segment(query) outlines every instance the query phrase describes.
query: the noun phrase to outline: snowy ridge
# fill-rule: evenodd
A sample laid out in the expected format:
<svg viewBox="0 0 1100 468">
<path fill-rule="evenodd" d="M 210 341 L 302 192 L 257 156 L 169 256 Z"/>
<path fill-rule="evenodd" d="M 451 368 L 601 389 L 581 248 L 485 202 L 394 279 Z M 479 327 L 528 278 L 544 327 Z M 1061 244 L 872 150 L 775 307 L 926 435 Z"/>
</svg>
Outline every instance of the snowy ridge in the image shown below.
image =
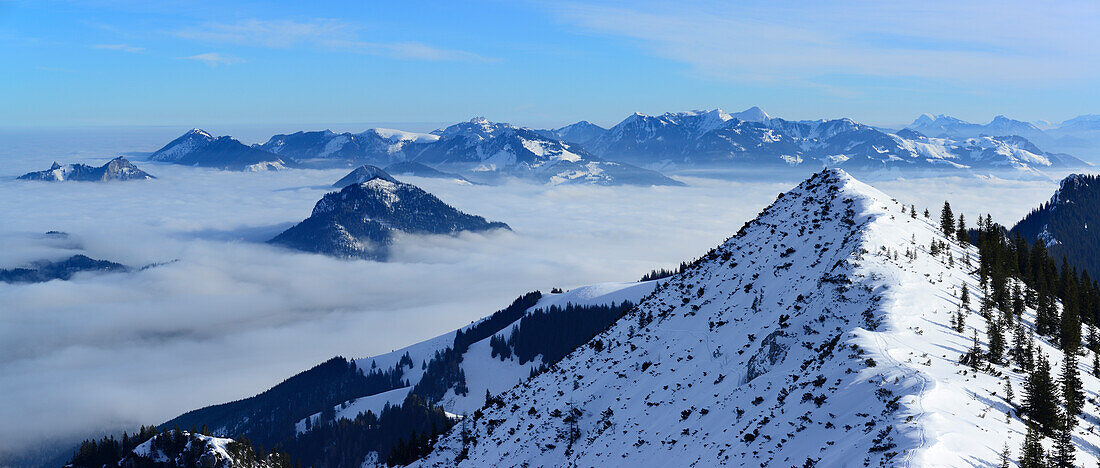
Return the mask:
<svg viewBox="0 0 1100 468">
<path fill-rule="evenodd" d="M 984 344 L 984 320 L 971 313 L 961 334 L 947 327 L 962 284 L 981 291 L 970 271 L 978 253 L 946 239 L 929 220 L 902 212 L 902 204 L 838 170 L 819 173 L 781 197 L 741 231 L 684 272 L 663 283 L 633 311 L 595 339 L 601 346 L 582 346 L 552 368 L 500 394 L 500 401 L 463 420 L 418 466 L 564 466 L 710 466 L 716 464 L 764 466 L 929 466 L 994 465 L 1004 444 L 1016 451 L 1022 442 L 1024 425 L 1017 417 L 1005 418 L 1004 378 L 975 372 L 958 363 L 975 333 Z M 1093 460 L 1100 440 L 1094 418 L 1086 416 L 1075 432 L 1078 462 Z M 1035 345 L 1060 367 L 1060 353 L 1038 336 Z M 1000 368 L 1020 395 L 1024 376 L 1011 369 Z M 1095 399 L 1100 382 L 1082 372 L 1087 396 Z M 950 244 L 946 252 L 932 255 L 928 247 L 935 240 Z M 1034 322 L 1034 310 L 1024 313 L 1026 324 Z M 897 251 L 915 252 L 915 258 L 899 257 Z"/>
<path fill-rule="evenodd" d="M 489 347 L 489 337 L 473 344 L 463 356 L 461 367 L 466 374 L 469 391 L 466 395 L 459 395 L 451 388 L 438 404 L 446 411 L 458 415 L 472 412 L 483 405 L 486 390 L 494 394 L 505 391 L 529 376 L 531 372 L 542 364 L 540 359 L 520 365 L 514 358 L 503 360 L 492 357 Z M 408 386 L 372 395 L 366 395 L 335 406 L 336 419 L 353 419 L 360 414 L 372 410 L 377 416 L 386 405 L 399 406 L 424 375 L 420 363 L 431 360 L 434 354 L 452 345 L 456 332 L 450 332 L 434 338 L 382 355 L 354 360 L 359 369 L 391 369 L 401 365 L 402 358 L 407 354 L 415 365 L 405 368 L 403 377 L 409 381 Z M 527 313 L 556 306 L 563 307 L 568 304 L 579 305 L 607 305 L 628 301 L 636 303 L 652 292 L 659 281 L 627 283 L 604 283 L 580 287 L 561 293 L 544 294 L 537 304 L 528 309 Z M 295 427 L 298 433 L 307 431 L 306 419 L 310 420 L 311 428 L 320 420 L 320 413 L 316 413 L 298 422 Z M 495 335 L 507 335 L 514 323 L 506 326 Z M 460 329 L 466 332 L 480 322 L 476 322 Z"/>
</svg>

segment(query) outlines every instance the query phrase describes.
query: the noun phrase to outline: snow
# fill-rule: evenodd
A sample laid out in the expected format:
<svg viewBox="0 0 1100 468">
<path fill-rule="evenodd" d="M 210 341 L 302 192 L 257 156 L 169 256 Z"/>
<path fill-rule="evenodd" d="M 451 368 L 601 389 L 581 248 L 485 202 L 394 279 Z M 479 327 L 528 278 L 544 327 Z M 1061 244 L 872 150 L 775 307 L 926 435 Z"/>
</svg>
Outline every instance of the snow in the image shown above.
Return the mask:
<svg viewBox="0 0 1100 468">
<path fill-rule="evenodd" d="M 581 347 L 551 369 L 501 394 L 503 405 L 484 408 L 484 417 L 466 422 L 476 438 L 461 466 L 551 466 L 578 465 L 709 466 L 714 465 L 801 466 L 808 460 L 823 466 L 994 466 L 1005 443 L 1017 455 L 1025 428 L 1018 417 L 1007 418 L 1003 377 L 974 372 L 958 362 L 975 332 L 985 345 L 984 320 L 970 312 L 962 334 L 947 326 L 962 284 L 967 284 L 977 305 L 981 290 L 965 261 L 977 262 L 977 251 L 944 238 L 932 221 L 900 212 L 903 204 L 839 171 L 823 171 L 779 199 L 745 228 L 687 271 L 663 282 L 638 308 L 599 336 L 606 348 Z M 1096 418 L 1087 415 L 1075 430 L 1078 463 L 1093 466 L 1100 441 Z M 452 431 L 419 466 L 454 466 L 463 441 Z M 578 437 L 570 443 L 569 424 L 552 411 L 568 412 L 578 408 Z M 1020 402 L 1025 375 L 1002 366 Z M 1060 353 L 1042 337 L 1035 340 L 1059 372 Z M 1096 399 L 1100 381 L 1082 371 L 1087 398 Z M 945 254 L 932 256 L 928 248 L 933 240 L 950 243 L 951 263 Z M 639 314 L 652 313 L 655 320 L 641 328 Z M 1023 321 L 1032 326 L 1035 311 L 1027 310 Z M 916 251 L 913 260 L 889 252 Z M 1100 409 L 1089 402 L 1086 415 Z"/>
<path fill-rule="evenodd" d="M 636 302 L 651 293 L 662 280 L 653 281 L 624 283 L 620 282 L 602 283 L 580 287 L 558 294 L 544 294 L 540 300 L 531 310 L 538 310 L 547 309 L 553 306 L 563 307 L 568 304 L 589 306 L 594 305 L 603 305 L 628 301 Z"/>
<path fill-rule="evenodd" d="M 189 451 L 195 442 L 201 442 L 204 449 L 203 453 L 212 455 L 215 462 L 228 461 L 218 466 L 233 466 L 235 462 L 228 452 L 228 446 L 234 440 L 226 438 L 213 437 L 197 433 L 182 431 L 182 435 L 188 439 L 182 454 Z M 148 440 L 134 448 L 132 452 L 137 457 L 150 459 L 159 463 L 167 463 L 174 462 L 178 466 L 183 466 L 182 460 L 171 460 L 161 449 L 153 453 L 152 446 L 154 439 L 166 437 L 170 434 L 166 432 Z"/>
<path fill-rule="evenodd" d="M 374 128 L 370 129 L 382 138 L 393 141 L 424 143 L 433 142 L 439 140 L 439 136 L 426 133 L 420 133 L 403 131 L 394 129 L 382 128 Z"/>
<path fill-rule="evenodd" d="M 469 392 L 465 396 L 455 394 L 453 389 L 449 390 L 438 404 L 451 414 L 460 415 L 474 411 L 483 405 L 486 389 L 495 394 L 508 390 L 529 376 L 532 369 L 537 369 L 543 362 L 539 359 L 521 365 L 513 358 L 506 360 L 492 357 L 488 338 L 471 345 L 463 357 L 461 366 L 466 375 Z M 387 404 L 393 406 L 400 405 L 411 390 L 423 376 L 422 362 L 430 361 L 436 351 L 441 351 L 453 344 L 455 332 L 450 332 L 417 344 L 374 357 L 357 359 L 353 362 L 366 373 L 372 368 L 390 369 L 396 366 L 407 352 L 414 365 L 404 370 L 404 378 L 409 381 L 410 386 L 357 398 L 335 406 L 336 418 L 354 419 L 358 415 L 369 410 L 378 415 Z M 628 301 L 636 303 L 651 292 L 662 280 L 646 282 L 625 282 L 603 283 L 579 287 L 560 294 L 544 294 L 538 303 L 530 308 L 528 312 L 569 304 L 582 305 L 606 305 Z M 294 425 L 298 434 L 306 431 L 305 417 Z M 314 425 L 320 418 L 320 412 L 308 417 Z M 509 334 L 513 325 L 507 325 L 498 334 Z M 466 330 L 475 325 L 475 322 L 461 329 Z"/>
</svg>

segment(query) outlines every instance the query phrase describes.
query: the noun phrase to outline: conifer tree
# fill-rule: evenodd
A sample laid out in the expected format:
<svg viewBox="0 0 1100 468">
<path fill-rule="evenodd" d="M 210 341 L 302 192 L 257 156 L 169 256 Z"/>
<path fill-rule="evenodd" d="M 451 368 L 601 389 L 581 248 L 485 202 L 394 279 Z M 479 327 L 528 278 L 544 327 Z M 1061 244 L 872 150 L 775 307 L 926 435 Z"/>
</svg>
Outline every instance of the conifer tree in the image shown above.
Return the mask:
<svg viewBox="0 0 1100 468">
<path fill-rule="evenodd" d="M 1028 363 L 1029 352 L 1027 348 L 1027 342 L 1026 331 L 1022 323 L 1017 323 L 1014 329 L 1011 355 L 1018 366 L 1024 369 L 1029 369 L 1029 361 Z"/>
<path fill-rule="evenodd" d="M 989 349 L 987 355 L 988 361 L 993 364 L 1001 364 L 1005 347 L 1005 343 L 1002 330 L 999 321 L 989 317 L 987 320 L 987 336 L 989 343 Z"/>
<path fill-rule="evenodd" d="M 983 353 L 977 337 L 976 329 L 973 333 L 972 347 L 967 353 L 964 358 L 965 363 L 975 370 L 979 370 L 981 367 Z"/>
<path fill-rule="evenodd" d="M 1028 424 L 1019 462 L 1020 468 L 1046 468 L 1045 457 L 1044 451 L 1041 442 L 1041 436 L 1036 427 L 1032 424 Z"/>
<path fill-rule="evenodd" d="M 926 208 L 924 211 L 924 217 L 926 218 L 930 218 L 930 211 Z"/>
<path fill-rule="evenodd" d="M 1078 362 L 1076 352 L 1065 353 L 1065 359 L 1063 363 L 1061 379 L 1062 395 L 1065 402 L 1067 421 L 1075 421 L 1075 417 L 1080 414 L 1084 401 L 1083 384 L 1078 373 Z"/>
<path fill-rule="evenodd" d="M 950 207 L 949 203 L 945 201 L 944 206 L 941 212 L 941 226 L 944 236 L 951 238 L 956 234 L 955 229 L 955 219 Z"/>
<path fill-rule="evenodd" d="M 960 244 L 965 245 L 969 243 L 967 231 L 965 225 L 965 220 L 964 216 L 960 213 L 958 221 L 956 234 L 957 240 Z"/>
<path fill-rule="evenodd" d="M 1059 336 L 1059 341 L 1064 352 L 1068 354 L 1075 353 L 1080 346 L 1081 340 L 1081 322 L 1076 294 L 1076 290 L 1071 281 L 1067 288 L 1063 302 L 1062 313 L 1060 317 Z"/>
<path fill-rule="evenodd" d="M 910 208 L 910 212 L 911 218 L 915 219 L 917 216 L 917 212 L 914 205 L 911 204 Z"/>
<path fill-rule="evenodd" d="M 1075 448 L 1072 441 L 1072 428 L 1076 418 L 1068 414 L 1065 421 L 1060 426 L 1055 437 L 1055 443 L 1052 464 L 1054 468 L 1075 468 Z"/>
<path fill-rule="evenodd" d="M 1052 436 L 1060 421 L 1059 407 L 1060 403 L 1051 374 L 1050 363 L 1040 351 L 1035 367 L 1029 374 L 1026 384 L 1024 404 L 1024 409 L 1028 417 L 1043 434 Z"/>
</svg>

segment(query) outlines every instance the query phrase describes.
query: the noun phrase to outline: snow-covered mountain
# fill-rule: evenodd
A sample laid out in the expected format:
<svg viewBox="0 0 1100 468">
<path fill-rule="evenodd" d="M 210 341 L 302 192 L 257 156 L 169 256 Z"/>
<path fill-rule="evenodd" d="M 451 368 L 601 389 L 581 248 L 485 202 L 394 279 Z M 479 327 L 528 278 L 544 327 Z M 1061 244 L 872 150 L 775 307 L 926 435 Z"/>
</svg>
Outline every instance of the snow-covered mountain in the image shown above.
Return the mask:
<svg viewBox="0 0 1100 468">
<path fill-rule="evenodd" d="M 984 172 L 1007 168 L 1027 175 L 1046 168 L 1083 166 L 1087 164 L 1071 156 L 1044 152 L 1017 137 L 985 137 L 957 140 L 946 138 L 931 138 L 911 129 L 891 133 L 847 119 L 811 121 L 791 121 L 768 117 L 761 110 L 754 120 L 745 120 L 735 116 L 717 109 L 648 116 L 640 113 L 629 117 L 590 143 L 589 148 L 599 156 L 650 167 L 681 168 L 814 166 L 837 167 L 864 173 L 880 173 L 919 174 L 923 172 Z"/>
<path fill-rule="evenodd" d="M 101 167 L 96 167 L 83 164 L 69 164 L 64 166 L 54 161 L 50 169 L 27 173 L 17 178 L 21 180 L 31 180 L 56 182 L 69 181 L 102 182 L 111 181 L 142 180 L 155 179 L 151 175 L 139 169 L 128 160 L 123 157 L 116 157 Z"/>
<path fill-rule="evenodd" d="M 329 130 L 275 135 L 265 143 L 256 147 L 283 157 L 291 158 L 306 166 L 317 167 L 352 166 L 365 163 L 383 165 L 407 160 L 403 153 L 406 146 L 415 143 L 429 143 L 439 139 L 436 135 L 407 132 L 389 129 L 375 128 L 357 134 L 349 133 L 335 133 Z"/>
<path fill-rule="evenodd" d="M 338 191 L 328 193 L 316 204 L 310 217 L 283 232 L 268 242 L 308 252 L 320 253 L 345 258 L 385 259 L 395 233 L 399 231 L 414 234 L 454 234 L 464 231 L 480 232 L 496 229 L 509 229 L 505 223 L 487 221 L 482 217 L 464 213 L 446 204 L 434 196 L 413 185 L 397 181 L 379 169 L 373 167 L 370 179 L 345 186 Z M 346 177 L 355 178 L 357 171 Z"/>
<path fill-rule="evenodd" d="M 534 179 L 555 184 L 568 183 L 587 183 L 605 185 L 684 185 L 657 172 L 621 163 L 603 160 L 593 156 L 578 145 L 546 136 L 537 131 L 508 124 L 492 122 L 482 118 L 476 118 L 432 132 L 440 137 L 438 141 L 427 145 L 417 145 L 408 149 L 410 160 L 440 169 L 460 172 L 474 179 L 491 180 L 502 176 Z"/>
<path fill-rule="evenodd" d="M 251 171 L 283 170 L 298 165 L 292 160 L 284 159 L 268 151 L 246 145 L 229 136 L 214 137 L 201 129 L 192 129 L 169 143 L 149 156 L 150 160 L 186 165 L 218 168 L 226 170 Z"/>
<path fill-rule="evenodd" d="M 903 204 L 837 170 L 817 174 L 780 198 L 729 240 L 662 285 L 622 319 L 553 366 L 495 397 L 436 444 L 432 452 L 413 466 L 602 466 L 606 465 L 697 466 L 720 464 L 743 466 L 930 466 L 995 465 L 1005 444 L 1016 453 L 1026 431 L 1004 386 L 1023 389 L 1025 374 L 999 365 L 993 372 L 976 372 L 959 361 L 973 345 L 989 345 L 982 317 L 969 315 L 961 334 L 949 326 L 964 284 L 972 291 L 982 290 L 972 273 L 978 252 L 946 238 L 929 220 L 902 212 Z M 1078 461 L 1096 460 L 1092 449 L 1100 440 L 1085 415 L 1072 433 Z M 1060 352 L 1042 337 L 1035 337 L 1035 347 L 1060 367 Z M 1095 396 L 1100 382 L 1081 366 L 1086 395 Z M 1022 320 L 1029 329 L 1035 321 L 1034 311 L 1026 309 Z"/>
</svg>

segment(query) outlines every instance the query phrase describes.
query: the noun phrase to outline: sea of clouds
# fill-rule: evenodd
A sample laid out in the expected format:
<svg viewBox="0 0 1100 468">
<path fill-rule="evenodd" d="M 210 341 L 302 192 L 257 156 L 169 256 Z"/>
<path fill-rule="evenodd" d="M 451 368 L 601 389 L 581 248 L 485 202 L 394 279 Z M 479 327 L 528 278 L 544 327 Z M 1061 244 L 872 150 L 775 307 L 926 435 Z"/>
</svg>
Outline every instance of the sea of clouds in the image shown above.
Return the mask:
<svg viewBox="0 0 1100 468">
<path fill-rule="evenodd" d="M 172 128 L 0 130 L 0 269 L 42 259 L 60 259 L 76 253 L 136 266 L 164 263 L 143 271 L 121 274 L 82 274 L 71 280 L 28 285 L 0 284 L 0 457 L 13 460 L 95 434 L 159 423 L 190 409 L 251 396 L 331 356 L 361 357 L 386 352 L 448 331 L 500 309 L 523 292 L 609 281 L 633 281 L 652 268 L 668 268 L 700 255 L 726 238 L 798 180 L 794 177 L 729 180 L 686 178 L 689 187 L 638 187 L 546 186 L 517 183 L 500 186 L 471 186 L 438 179 L 405 178 L 462 210 L 508 223 L 514 231 L 444 237 L 401 236 L 389 262 L 345 261 L 268 246 L 262 242 L 309 215 L 314 204 L 346 170 L 303 170 L 263 173 L 237 173 L 153 163 L 134 155 L 133 162 L 159 179 L 124 183 L 37 183 L 12 180 L 26 171 L 46 169 L 52 161 L 101 164 L 121 152 L 154 150 L 184 130 Z M 999 179 L 943 178 L 883 181 L 872 184 L 902 201 L 937 211 L 946 197 L 973 221 L 978 213 L 989 213 L 1008 224 L 1051 196 L 1056 180 L 1008 181 Z M 69 241 L 42 237 L 50 229 L 70 233 Z"/>
</svg>

